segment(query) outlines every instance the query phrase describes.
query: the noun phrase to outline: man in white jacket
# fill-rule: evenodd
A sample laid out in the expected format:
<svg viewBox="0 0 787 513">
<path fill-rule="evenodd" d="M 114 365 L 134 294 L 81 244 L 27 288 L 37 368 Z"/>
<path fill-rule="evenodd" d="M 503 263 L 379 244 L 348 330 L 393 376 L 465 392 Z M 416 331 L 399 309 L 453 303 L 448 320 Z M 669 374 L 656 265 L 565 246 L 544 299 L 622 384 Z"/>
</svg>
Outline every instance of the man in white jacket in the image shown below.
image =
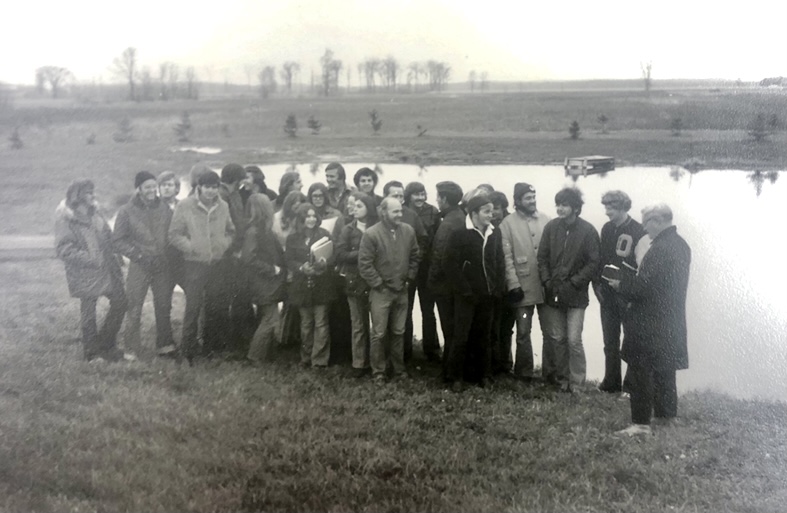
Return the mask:
<svg viewBox="0 0 787 513">
<path fill-rule="evenodd" d="M 500 225 L 506 268 L 507 299 L 516 311 L 516 356 L 514 368 L 514 376 L 526 382 L 533 382 L 534 367 L 531 334 L 533 317 L 537 307 L 542 324 L 542 307 L 544 300 L 544 293 L 539 274 L 537 255 L 538 248 L 544 227 L 550 219 L 547 215 L 537 210 L 536 191 L 532 185 L 525 183 L 516 183 L 513 195 L 515 211 L 504 219 Z M 542 363 L 542 376 L 546 382 L 556 382 L 556 368 L 553 342 L 545 335 L 543 340 Z"/>
</svg>

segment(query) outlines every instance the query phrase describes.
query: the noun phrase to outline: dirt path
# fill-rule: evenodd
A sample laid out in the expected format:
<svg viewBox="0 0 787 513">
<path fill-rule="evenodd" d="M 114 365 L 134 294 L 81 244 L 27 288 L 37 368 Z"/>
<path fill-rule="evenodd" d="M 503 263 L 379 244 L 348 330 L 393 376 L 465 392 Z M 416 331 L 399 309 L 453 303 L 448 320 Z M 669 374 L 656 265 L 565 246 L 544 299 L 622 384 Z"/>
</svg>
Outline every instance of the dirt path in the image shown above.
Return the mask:
<svg viewBox="0 0 787 513">
<path fill-rule="evenodd" d="M 50 235 L 4 235 L 0 237 L 0 261 L 51 258 L 55 258 L 54 245 L 54 237 Z"/>
</svg>

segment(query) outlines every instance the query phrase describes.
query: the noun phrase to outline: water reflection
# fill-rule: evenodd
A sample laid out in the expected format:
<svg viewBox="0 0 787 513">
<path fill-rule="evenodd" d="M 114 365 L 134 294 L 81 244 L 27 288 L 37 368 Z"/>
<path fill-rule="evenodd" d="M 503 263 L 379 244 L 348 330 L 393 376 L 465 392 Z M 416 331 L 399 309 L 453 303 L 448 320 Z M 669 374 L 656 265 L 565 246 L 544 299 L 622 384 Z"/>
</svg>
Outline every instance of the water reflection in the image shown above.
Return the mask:
<svg viewBox="0 0 787 513">
<path fill-rule="evenodd" d="M 763 172 L 758 170 L 751 173 L 747 176 L 750 183 L 754 186 L 757 197 L 761 196 L 763 185 L 767 179 L 771 184 L 775 184 L 778 179 L 779 175 L 778 171 Z"/>
</svg>

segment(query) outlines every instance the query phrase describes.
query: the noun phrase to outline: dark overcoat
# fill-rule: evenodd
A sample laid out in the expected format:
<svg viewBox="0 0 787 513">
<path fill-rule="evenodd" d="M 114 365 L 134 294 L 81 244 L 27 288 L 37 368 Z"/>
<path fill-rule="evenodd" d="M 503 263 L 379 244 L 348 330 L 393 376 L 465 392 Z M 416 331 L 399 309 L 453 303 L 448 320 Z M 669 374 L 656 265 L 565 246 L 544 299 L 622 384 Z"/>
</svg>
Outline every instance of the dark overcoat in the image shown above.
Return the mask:
<svg viewBox="0 0 787 513">
<path fill-rule="evenodd" d="M 679 236 L 675 227 L 671 225 L 653 239 L 652 244 L 641 263 L 637 275 L 624 276 L 621 282 L 619 292 L 630 303 L 624 321 L 624 338 L 621 355 L 623 360 L 630 365 L 648 366 L 658 370 L 678 370 L 688 368 L 686 309 L 686 300 L 691 258 L 691 251 L 685 240 Z"/>
</svg>

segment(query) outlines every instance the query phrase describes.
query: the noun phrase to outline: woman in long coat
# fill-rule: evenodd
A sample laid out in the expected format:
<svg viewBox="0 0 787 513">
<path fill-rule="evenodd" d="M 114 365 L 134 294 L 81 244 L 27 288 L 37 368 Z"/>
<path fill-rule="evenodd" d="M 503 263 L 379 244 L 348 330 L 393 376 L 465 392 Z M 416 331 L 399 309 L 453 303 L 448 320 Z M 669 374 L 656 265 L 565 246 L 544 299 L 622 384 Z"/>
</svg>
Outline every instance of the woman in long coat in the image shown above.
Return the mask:
<svg viewBox="0 0 787 513">
<path fill-rule="evenodd" d="M 244 238 L 241 255 L 245 270 L 245 276 L 250 289 L 252 302 L 257 306 L 257 316 L 259 323 L 251 341 L 247 357 L 250 362 L 255 363 L 270 359 L 272 350 L 275 345 L 279 322 L 278 304 L 284 297 L 287 271 L 282 248 L 276 240 L 271 228 L 273 223 L 273 206 L 267 195 L 260 193 L 253 193 L 247 201 L 249 221 Z"/>
<path fill-rule="evenodd" d="M 125 355 L 117 348 L 116 341 L 127 307 L 127 301 L 124 291 L 122 275 L 118 259 L 113 250 L 111 239 L 111 231 L 105 219 L 97 210 L 94 198 L 94 185 L 91 180 L 75 180 L 68 188 L 65 199 L 56 209 L 55 239 L 57 257 L 64 262 L 69 289 L 71 296 L 80 299 L 80 322 L 84 355 L 87 361 L 103 359 L 113 361 L 121 360 Z M 101 329 L 97 327 L 96 309 L 98 299 L 103 296 L 109 299 L 110 307 Z"/>
<path fill-rule="evenodd" d="M 301 366 L 325 367 L 329 364 L 330 346 L 328 312 L 329 306 L 335 295 L 335 283 L 332 277 L 331 266 L 333 262 L 322 259 L 314 260 L 311 249 L 314 244 L 324 238 L 330 239 L 330 234 L 320 226 L 320 217 L 313 205 L 306 203 L 299 206 L 296 212 L 295 232 L 286 239 L 285 259 L 292 279 L 288 286 L 288 299 L 291 305 L 299 308 L 301 332 Z"/>
</svg>

